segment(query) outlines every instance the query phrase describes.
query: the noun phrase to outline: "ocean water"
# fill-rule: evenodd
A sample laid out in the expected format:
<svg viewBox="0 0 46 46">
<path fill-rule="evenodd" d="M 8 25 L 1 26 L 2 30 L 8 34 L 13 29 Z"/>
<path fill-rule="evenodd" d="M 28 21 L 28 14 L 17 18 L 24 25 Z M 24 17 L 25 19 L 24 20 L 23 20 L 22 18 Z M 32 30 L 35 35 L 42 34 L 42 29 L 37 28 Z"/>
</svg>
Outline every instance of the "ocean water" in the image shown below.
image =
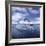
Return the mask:
<svg viewBox="0 0 46 46">
<path fill-rule="evenodd" d="M 24 24 L 12 24 L 11 29 L 11 35 L 13 39 L 14 39 L 18 38 L 16 39 L 21 38 L 39 38 L 40 36 L 40 24 L 26 24 L 28 25 Z"/>
</svg>

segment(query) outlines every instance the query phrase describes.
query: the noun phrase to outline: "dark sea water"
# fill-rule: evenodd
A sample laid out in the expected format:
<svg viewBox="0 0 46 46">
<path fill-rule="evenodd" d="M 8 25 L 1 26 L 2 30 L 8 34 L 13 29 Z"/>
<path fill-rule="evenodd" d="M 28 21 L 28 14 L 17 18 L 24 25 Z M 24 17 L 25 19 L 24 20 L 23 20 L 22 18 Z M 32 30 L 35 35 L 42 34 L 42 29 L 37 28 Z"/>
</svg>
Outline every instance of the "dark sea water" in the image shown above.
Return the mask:
<svg viewBox="0 0 46 46">
<path fill-rule="evenodd" d="M 12 24 L 11 29 L 11 35 L 13 39 L 14 39 L 18 38 L 16 39 L 21 38 L 39 38 L 40 36 L 40 24 L 34 24 L 28 25 L 30 24 L 26 25 L 21 24 L 23 25 L 19 24 L 15 25 L 17 24 Z"/>
</svg>

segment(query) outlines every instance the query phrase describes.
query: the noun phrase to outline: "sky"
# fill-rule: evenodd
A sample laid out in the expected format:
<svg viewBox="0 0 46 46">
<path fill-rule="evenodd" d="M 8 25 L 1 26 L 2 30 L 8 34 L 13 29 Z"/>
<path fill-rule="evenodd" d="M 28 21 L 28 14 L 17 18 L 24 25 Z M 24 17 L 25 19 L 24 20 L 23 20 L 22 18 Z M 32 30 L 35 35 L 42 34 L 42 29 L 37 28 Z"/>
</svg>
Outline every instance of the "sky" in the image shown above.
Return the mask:
<svg viewBox="0 0 46 46">
<path fill-rule="evenodd" d="M 19 24 L 17 23 L 22 24 L 40 24 L 40 8 L 36 6 L 30 7 L 17 7 L 13 6 L 15 7 L 11 7 L 11 11 L 12 19 L 12 24 Z"/>
</svg>

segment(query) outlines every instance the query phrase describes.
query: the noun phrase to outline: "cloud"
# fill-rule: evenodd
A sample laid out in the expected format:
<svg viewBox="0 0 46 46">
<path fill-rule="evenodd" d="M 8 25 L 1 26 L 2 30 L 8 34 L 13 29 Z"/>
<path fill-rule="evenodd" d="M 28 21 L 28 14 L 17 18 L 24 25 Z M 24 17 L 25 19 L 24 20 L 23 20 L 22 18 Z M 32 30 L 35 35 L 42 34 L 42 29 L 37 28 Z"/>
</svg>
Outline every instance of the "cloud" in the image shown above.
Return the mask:
<svg viewBox="0 0 46 46">
<path fill-rule="evenodd" d="M 22 8 L 20 7 L 12 7 L 12 11 L 18 10 L 22 10 Z"/>
<path fill-rule="evenodd" d="M 12 11 L 17 11 L 15 10 L 26 12 L 27 14 L 27 9 L 31 12 L 29 13 L 35 14 L 39 14 L 39 10 L 33 9 L 32 8 L 34 7 L 28 7 L 30 8 L 26 7 L 12 7 Z"/>
<path fill-rule="evenodd" d="M 26 8 L 22 7 L 12 7 L 12 11 L 15 11 L 13 12 L 18 11 L 23 12 L 21 11 L 26 12 Z"/>
<path fill-rule="evenodd" d="M 32 20 L 32 24 L 40 24 L 40 19 L 41 18 L 37 17 Z"/>
<path fill-rule="evenodd" d="M 39 11 L 37 10 L 32 10 L 31 13 L 34 14 L 39 14 Z"/>
<path fill-rule="evenodd" d="M 40 24 L 40 21 L 32 21 L 31 24 Z"/>
<path fill-rule="evenodd" d="M 13 20 L 17 21 L 22 18 L 22 14 L 18 13 L 14 13 L 16 14 L 13 14 L 12 19 Z"/>
<path fill-rule="evenodd" d="M 23 21 L 18 22 L 21 24 L 40 24 L 40 21 L 33 21 L 29 22 Z"/>
<path fill-rule="evenodd" d="M 13 20 L 12 23 L 13 24 L 17 24 L 19 23 Z"/>
<path fill-rule="evenodd" d="M 32 20 L 36 21 L 40 21 L 40 17 L 37 17 Z"/>
<path fill-rule="evenodd" d="M 12 24 L 19 24 L 17 23 L 22 24 L 40 24 L 40 21 L 32 21 L 30 22 L 26 21 L 22 20 L 24 21 L 19 21 L 18 23 L 14 21 L 13 20 L 14 23 Z"/>
<path fill-rule="evenodd" d="M 24 19 L 26 15 L 27 14 L 15 13 L 14 13 L 12 17 L 12 24 L 15 24 L 19 21 Z"/>
<path fill-rule="evenodd" d="M 25 20 L 23 19 L 27 17 L 23 16 L 23 15 L 27 15 L 25 14 L 15 13 L 17 14 L 13 14 L 12 19 L 12 24 L 19 24 L 17 23 L 24 24 L 39 24 L 40 22 L 40 18 L 39 17 L 35 18 L 32 18 L 32 21 L 31 18 L 29 18 L 30 22 L 28 22 L 28 20 L 23 21 Z"/>
<path fill-rule="evenodd" d="M 29 7 L 31 8 L 27 8 L 30 10 L 32 10 L 32 7 Z"/>
<path fill-rule="evenodd" d="M 28 14 L 27 9 L 23 7 L 24 8 L 18 7 L 12 7 L 13 12 L 14 11 L 18 10 L 21 11 L 25 12 L 25 14 L 19 13 L 20 12 L 15 13 L 15 12 L 12 14 L 12 24 L 17 24 L 19 20 L 20 25 L 21 24 L 39 24 L 40 22 L 39 23 L 40 19 L 39 17 L 35 18 L 37 17 L 30 19 L 32 18 L 29 18 L 30 22 L 22 20 L 27 16 L 31 14 Z M 34 11 L 32 8 L 28 8 L 28 9 L 30 12 L 30 13 L 34 14 L 38 14 L 39 12 L 39 11 L 34 9 Z M 21 20 L 21 21 L 20 22 L 20 20 Z"/>
</svg>

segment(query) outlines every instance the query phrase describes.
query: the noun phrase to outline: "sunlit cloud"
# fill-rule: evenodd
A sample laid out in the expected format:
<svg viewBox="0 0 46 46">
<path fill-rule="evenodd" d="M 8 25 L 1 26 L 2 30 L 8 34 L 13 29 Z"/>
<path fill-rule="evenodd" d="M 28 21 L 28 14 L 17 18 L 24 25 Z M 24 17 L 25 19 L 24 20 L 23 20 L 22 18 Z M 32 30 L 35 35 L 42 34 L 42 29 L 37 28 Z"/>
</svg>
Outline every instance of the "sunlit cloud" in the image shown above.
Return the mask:
<svg viewBox="0 0 46 46">
<path fill-rule="evenodd" d="M 14 14 L 13 13 L 12 20 L 18 21 L 20 21 L 18 20 L 22 18 L 22 14 L 18 13 Z"/>
</svg>

